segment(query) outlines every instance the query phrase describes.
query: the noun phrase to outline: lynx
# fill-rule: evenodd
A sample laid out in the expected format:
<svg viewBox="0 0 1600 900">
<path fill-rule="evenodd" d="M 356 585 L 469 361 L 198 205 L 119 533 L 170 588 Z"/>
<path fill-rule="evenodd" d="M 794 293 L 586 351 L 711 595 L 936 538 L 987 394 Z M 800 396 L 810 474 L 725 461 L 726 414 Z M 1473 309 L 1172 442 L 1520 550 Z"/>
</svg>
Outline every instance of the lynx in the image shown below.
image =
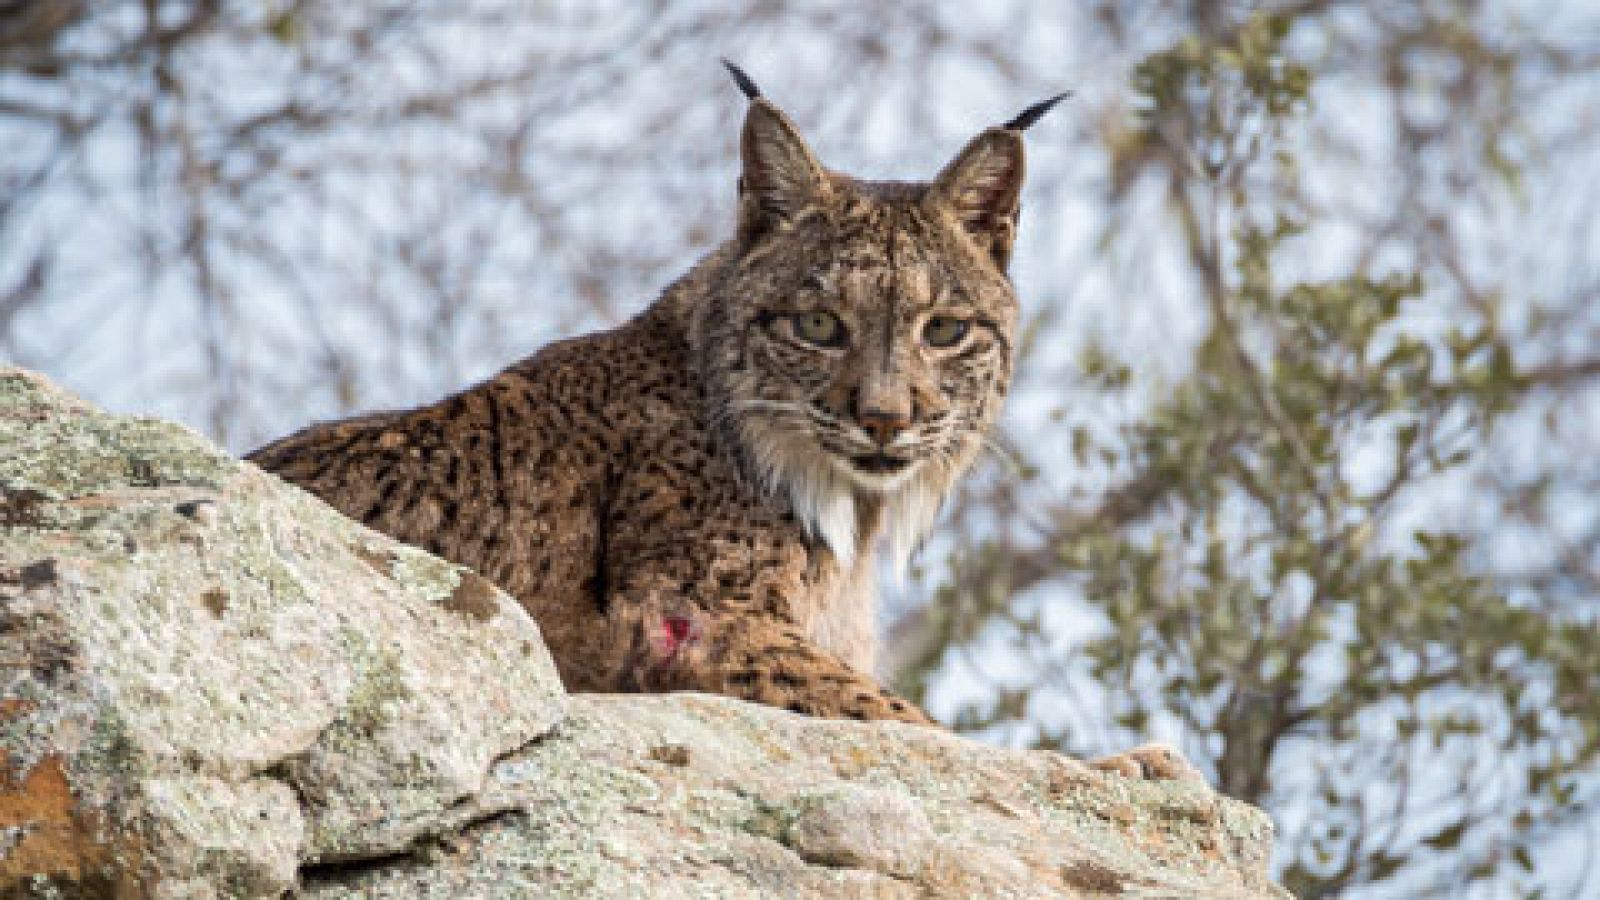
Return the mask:
<svg viewBox="0 0 1600 900">
<path fill-rule="evenodd" d="M 1016 229 L 1024 167 L 1022 132 L 1061 98 L 1034 105 L 1011 122 L 979 133 L 930 183 L 866 182 L 824 169 L 789 119 L 730 63 L 749 104 L 741 133 L 736 232 L 636 318 L 614 330 L 555 344 L 476 386 L 427 407 L 316 425 L 253 453 L 252 460 L 375 528 L 475 569 L 515 595 L 540 624 L 566 686 L 575 691 L 707 691 L 824 717 L 929 722 L 924 712 L 875 682 L 874 553 L 881 543 L 901 565 L 928 531 L 947 493 L 978 455 L 1011 381 L 1018 302 L 1006 273 Z"/>
</svg>

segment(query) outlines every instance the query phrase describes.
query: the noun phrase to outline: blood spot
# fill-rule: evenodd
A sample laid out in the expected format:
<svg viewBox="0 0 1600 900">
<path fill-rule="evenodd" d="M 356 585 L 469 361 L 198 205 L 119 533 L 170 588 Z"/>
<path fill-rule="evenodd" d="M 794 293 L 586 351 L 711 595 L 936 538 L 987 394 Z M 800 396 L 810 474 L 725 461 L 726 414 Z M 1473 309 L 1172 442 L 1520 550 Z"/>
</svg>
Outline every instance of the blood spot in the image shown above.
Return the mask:
<svg viewBox="0 0 1600 900">
<path fill-rule="evenodd" d="M 662 649 L 663 655 L 670 656 L 676 655 L 684 645 L 696 641 L 699 636 L 698 631 L 690 618 L 683 616 L 668 616 L 663 621 L 663 632 Z"/>
<path fill-rule="evenodd" d="M 670 636 L 675 642 L 681 642 L 687 639 L 690 631 L 690 623 L 688 619 L 683 617 L 668 617 L 665 623 Z"/>
</svg>

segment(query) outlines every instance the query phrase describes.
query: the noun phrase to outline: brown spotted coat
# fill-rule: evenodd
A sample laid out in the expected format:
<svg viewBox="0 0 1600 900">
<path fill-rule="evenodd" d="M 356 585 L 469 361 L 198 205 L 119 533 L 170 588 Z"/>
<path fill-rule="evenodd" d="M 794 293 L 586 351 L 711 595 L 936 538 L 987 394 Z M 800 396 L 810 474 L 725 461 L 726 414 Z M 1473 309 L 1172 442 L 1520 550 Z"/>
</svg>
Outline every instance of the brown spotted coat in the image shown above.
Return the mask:
<svg viewBox="0 0 1600 900">
<path fill-rule="evenodd" d="M 426 407 L 315 425 L 257 451 L 250 459 L 375 528 L 479 571 L 518 598 L 541 625 L 565 683 L 574 691 L 709 691 L 820 716 L 926 722 L 925 714 L 875 681 L 872 553 L 886 539 L 903 559 L 929 527 L 946 492 L 976 456 L 1010 380 L 1016 302 L 1004 270 L 1014 234 L 1023 146 L 1015 126 L 985 130 L 931 183 L 869 183 L 828 172 L 817 163 L 787 118 L 764 99 L 755 98 L 743 129 L 740 219 L 737 233 L 635 319 L 614 330 L 554 344 L 487 381 Z"/>
</svg>

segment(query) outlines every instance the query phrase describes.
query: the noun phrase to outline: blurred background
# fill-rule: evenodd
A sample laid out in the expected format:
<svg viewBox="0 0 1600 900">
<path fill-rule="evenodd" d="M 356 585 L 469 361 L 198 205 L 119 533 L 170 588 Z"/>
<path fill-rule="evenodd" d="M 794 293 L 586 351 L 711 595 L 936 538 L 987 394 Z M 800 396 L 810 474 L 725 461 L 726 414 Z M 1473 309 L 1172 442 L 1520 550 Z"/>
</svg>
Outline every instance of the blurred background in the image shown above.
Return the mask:
<svg viewBox="0 0 1600 900">
<path fill-rule="evenodd" d="M 42 371 L 109 409 L 181 419 L 240 453 L 315 419 L 435 400 L 560 337 L 622 322 L 732 229 L 737 128 L 745 105 L 716 58 L 737 60 L 794 119 L 828 165 L 863 177 L 928 178 L 974 133 L 1063 88 L 1075 96 L 1028 133 L 1030 171 L 1014 271 L 1029 334 L 1001 445 L 963 489 L 887 605 L 896 683 L 952 726 L 997 743 L 1099 755 L 1158 737 L 1180 746 L 1222 790 L 1267 808 L 1279 825 L 1278 874 L 1300 897 L 1600 897 L 1600 888 L 1600 236 L 1600 9 L 1582 0 L 972 2 L 968 4 L 451 0 L 0 0 L 0 358 Z"/>
</svg>

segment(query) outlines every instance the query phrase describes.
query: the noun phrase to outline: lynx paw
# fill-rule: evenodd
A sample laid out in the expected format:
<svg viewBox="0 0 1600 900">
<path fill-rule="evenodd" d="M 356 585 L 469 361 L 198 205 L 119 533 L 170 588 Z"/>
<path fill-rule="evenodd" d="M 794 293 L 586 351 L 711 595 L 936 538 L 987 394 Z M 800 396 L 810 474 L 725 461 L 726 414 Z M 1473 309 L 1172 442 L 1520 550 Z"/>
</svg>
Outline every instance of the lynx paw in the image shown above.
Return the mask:
<svg viewBox="0 0 1600 900">
<path fill-rule="evenodd" d="M 1147 780 L 1175 780 L 1205 784 L 1204 778 L 1176 749 L 1162 743 L 1150 743 L 1126 752 L 1096 759 L 1089 762 L 1090 767 L 1132 778 Z"/>
</svg>

